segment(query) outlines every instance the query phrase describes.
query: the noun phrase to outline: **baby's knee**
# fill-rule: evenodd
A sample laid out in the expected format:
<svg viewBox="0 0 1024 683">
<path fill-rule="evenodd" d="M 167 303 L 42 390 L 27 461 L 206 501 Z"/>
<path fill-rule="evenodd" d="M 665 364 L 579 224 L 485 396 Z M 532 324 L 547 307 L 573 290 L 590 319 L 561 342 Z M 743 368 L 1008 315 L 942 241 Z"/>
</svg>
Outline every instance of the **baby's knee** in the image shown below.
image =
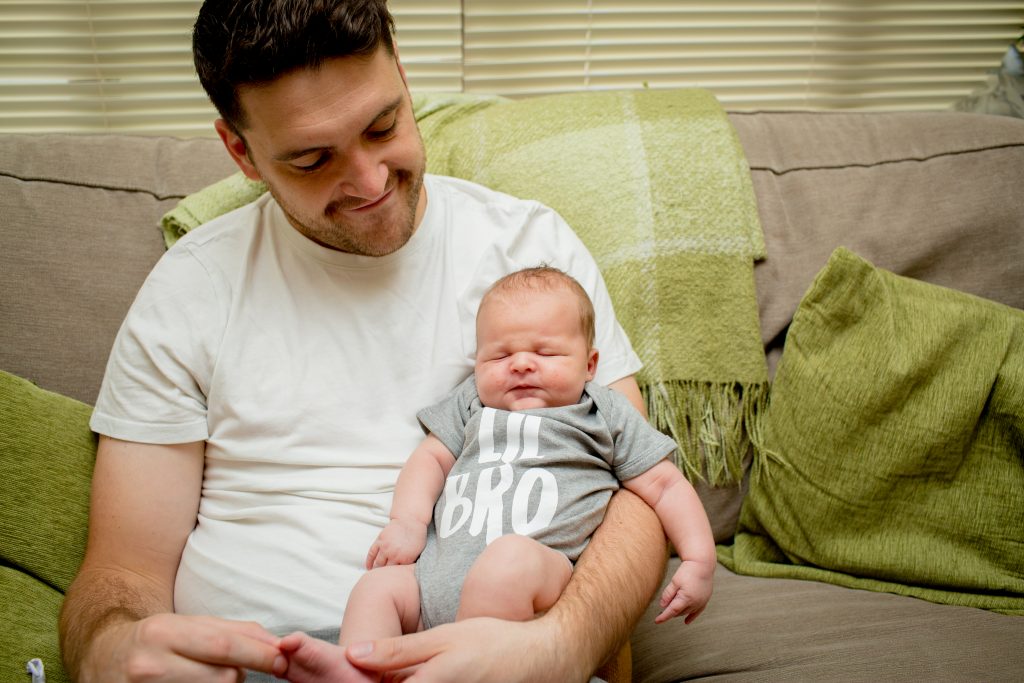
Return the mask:
<svg viewBox="0 0 1024 683">
<path fill-rule="evenodd" d="M 525 536 L 510 534 L 495 539 L 488 545 L 470 569 L 467 579 L 501 585 L 515 585 L 534 577 L 543 577 L 551 559 L 551 554 L 556 552 L 533 539 Z"/>
<path fill-rule="evenodd" d="M 529 619 L 550 607 L 557 599 L 572 573 L 571 564 L 563 554 L 527 537 L 510 535 L 498 538 L 487 547 L 470 569 L 464 582 L 457 619 L 484 615 L 519 621 Z"/>
</svg>

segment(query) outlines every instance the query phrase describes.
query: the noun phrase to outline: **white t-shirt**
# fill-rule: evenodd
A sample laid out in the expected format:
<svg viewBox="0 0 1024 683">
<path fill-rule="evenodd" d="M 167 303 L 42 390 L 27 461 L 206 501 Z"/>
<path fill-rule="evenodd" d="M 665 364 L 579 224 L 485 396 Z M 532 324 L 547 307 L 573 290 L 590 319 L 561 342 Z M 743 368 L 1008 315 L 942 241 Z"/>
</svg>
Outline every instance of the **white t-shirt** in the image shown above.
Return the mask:
<svg viewBox="0 0 1024 683">
<path fill-rule="evenodd" d="M 116 438 L 147 443 L 177 443 L 206 440 L 206 464 L 197 526 L 187 539 L 175 586 L 175 611 L 257 621 L 277 633 L 337 627 L 349 593 L 362 572 L 366 550 L 387 521 L 393 488 L 401 466 L 423 436 L 415 412 L 436 402 L 472 372 L 475 347 L 475 313 L 482 294 L 491 283 L 507 272 L 546 262 L 575 276 L 594 299 L 600 360 L 595 382 L 606 384 L 635 373 L 641 365 L 615 317 L 600 272 L 581 242 L 556 213 L 538 203 L 516 199 L 465 181 L 429 175 L 425 179 L 428 201 L 422 223 L 405 246 L 386 257 L 355 256 L 324 248 L 297 233 L 269 194 L 192 232 L 166 253 L 145 282 L 117 337 L 91 423 L 93 430 Z"/>
</svg>

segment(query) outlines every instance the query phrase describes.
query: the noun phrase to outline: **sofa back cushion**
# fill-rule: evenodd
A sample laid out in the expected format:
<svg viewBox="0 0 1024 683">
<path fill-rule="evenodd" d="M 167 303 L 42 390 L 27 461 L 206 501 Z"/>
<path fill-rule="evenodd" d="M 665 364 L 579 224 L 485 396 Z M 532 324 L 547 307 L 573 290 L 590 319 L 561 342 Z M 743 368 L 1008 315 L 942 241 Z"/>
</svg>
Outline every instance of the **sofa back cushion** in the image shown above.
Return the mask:
<svg viewBox="0 0 1024 683">
<path fill-rule="evenodd" d="M 730 114 L 750 165 L 769 257 L 755 267 L 763 339 L 772 370 L 782 351 L 786 330 L 804 293 L 837 246 L 846 246 L 879 267 L 909 277 L 956 289 L 1018 308 L 1024 308 L 1024 195 L 1019 184 L 1024 175 L 1024 119 L 949 112 L 838 113 L 759 112 Z"/>
<path fill-rule="evenodd" d="M 159 224 L 160 216 L 185 195 L 236 170 L 218 139 L 185 140 L 136 136 L 0 135 L 0 210 L 4 223 L 0 236 L 0 368 L 29 379 L 44 387 L 91 404 L 95 398 L 115 334 L 141 283 L 164 250 Z"/>
</svg>

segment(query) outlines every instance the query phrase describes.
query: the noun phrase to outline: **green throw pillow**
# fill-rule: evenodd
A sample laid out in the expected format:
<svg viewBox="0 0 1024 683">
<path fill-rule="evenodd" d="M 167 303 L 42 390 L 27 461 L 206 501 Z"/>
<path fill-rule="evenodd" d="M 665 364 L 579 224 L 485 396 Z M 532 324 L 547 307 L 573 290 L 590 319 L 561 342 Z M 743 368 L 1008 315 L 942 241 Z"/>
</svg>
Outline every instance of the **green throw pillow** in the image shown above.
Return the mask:
<svg viewBox="0 0 1024 683">
<path fill-rule="evenodd" d="M 87 534 L 90 483 L 97 441 L 88 424 L 92 409 L 84 403 L 37 387 L 26 380 L 0 370 L 0 453 L 3 475 L 0 480 L 0 560 L 5 565 L 20 569 L 63 593 L 76 573 L 82 560 Z"/>
<path fill-rule="evenodd" d="M 0 371 L 0 457 L 3 475 L 0 479 L 0 606 L 0 669 L 12 680 L 30 680 L 25 668 L 28 659 L 39 658 L 44 664 L 48 682 L 68 681 L 59 657 L 57 619 L 64 592 L 79 568 L 86 544 L 90 485 L 97 439 L 88 426 L 91 408 L 79 401 L 46 391 L 19 377 Z"/>
<path fill-rule="evenodd" d="M 808 579 L 1024 615 L 1024 311 L 879 270 L 846 249 L 837 250 L 801 302 L 788 334 L 763 424 L 766 446 L 784 462 L 756 472 L 741 512 L 740 530 L 732 547 L 720 549 L 720 559 L 737 572 L 762 576 Z"/>
<path fill-rule="evenodd" d="M 0 566 L 0 613 L 3 617 L 3 623 L 0 627 L 0 681 L 13 681 L 32 683 L 26 672 L 26 665 L 30 660 L 37 659 L 43 663 L 47 683 L 64 683 L 69 680 L 61 662 L 57 626 L 59 612 L 63 599 L 63 594 L 29 575 L 9 567 Z"/>
</svg>

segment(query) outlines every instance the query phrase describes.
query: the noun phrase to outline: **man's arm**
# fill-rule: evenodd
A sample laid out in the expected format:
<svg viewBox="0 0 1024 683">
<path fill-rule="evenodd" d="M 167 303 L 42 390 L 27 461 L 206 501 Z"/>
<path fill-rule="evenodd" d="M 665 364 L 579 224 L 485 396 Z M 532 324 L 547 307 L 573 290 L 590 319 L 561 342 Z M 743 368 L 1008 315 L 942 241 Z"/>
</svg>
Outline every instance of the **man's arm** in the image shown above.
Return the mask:
<svg viewBox="0 0 1024 683">
<path fill-rule="evenodd" d="M 575 571 L 563 595 L 544 616 L 529 622 L 513 623 L 492 619 L 472 619 L 406 636 L 350 646 L 349 658 L 358 665 L 378 672 L 419 666 L 415 680 L 432 681 L 587 681 L 595 670 L 623 644 L 658 587 L 665 569 L 667 549 L 662 528 L 653 510 L 636 495 L 622 489 L 612 497 L 606 515 L 576 565 Z M 639 389 L 631 376 L 610 385 L 623 393 L 643 412 Z"/>
<path fill-rule="evenodd" d="M 181 553 L 189 533 L 195 526 L 201 490 L 204 459 L 204 442 L 173 445 L 138 444 L 101 437 L 93 476 L 88 545 L 81 570 L 69 589 L 59 618 L 63 659 L 73 679 L 81 682 L 133 680 L 140 677 L 159 681 L 163 675 L 177 675 L 179 680 L 211 680 L 226 668 L 247 667 L 271 672 L 279 655 L 276 638 L 257 625 L 203 617 L 184 617 L 173 614 L 173 588 Z M 284 668 L 283 658 L 276 665 Z"/>
</svg>

